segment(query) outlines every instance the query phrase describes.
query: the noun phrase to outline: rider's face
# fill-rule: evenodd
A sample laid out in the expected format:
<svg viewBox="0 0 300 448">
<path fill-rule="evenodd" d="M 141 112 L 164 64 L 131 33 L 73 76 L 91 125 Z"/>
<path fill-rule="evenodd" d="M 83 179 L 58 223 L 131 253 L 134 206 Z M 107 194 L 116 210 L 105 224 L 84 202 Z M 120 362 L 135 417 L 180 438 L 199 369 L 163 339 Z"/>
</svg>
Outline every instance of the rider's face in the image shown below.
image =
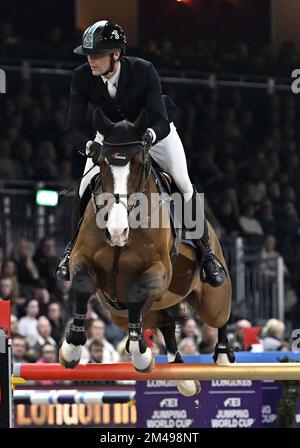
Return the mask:
<svg viewBox="0 0 300 448">
<path fill-rule="evenodd" d="M 99 76 L 103 73 L 104 73 L 109 69 L 110 63 L 110 55 L 87 55 L 88 62 L 91 68 L 93 76 Z"/>
<path fill-rule="evenodd" d="M 88 62 L 91 68 L 93 76 L 99 76 L 107 71 L 110 67 L 111 55 L 96 55 L 90 54 L 92 55 L 87 55 Z M 119 54 L 120 53 L 116 52 L 113 54 L 114 58 L 118 59 Z"/>
</svg>

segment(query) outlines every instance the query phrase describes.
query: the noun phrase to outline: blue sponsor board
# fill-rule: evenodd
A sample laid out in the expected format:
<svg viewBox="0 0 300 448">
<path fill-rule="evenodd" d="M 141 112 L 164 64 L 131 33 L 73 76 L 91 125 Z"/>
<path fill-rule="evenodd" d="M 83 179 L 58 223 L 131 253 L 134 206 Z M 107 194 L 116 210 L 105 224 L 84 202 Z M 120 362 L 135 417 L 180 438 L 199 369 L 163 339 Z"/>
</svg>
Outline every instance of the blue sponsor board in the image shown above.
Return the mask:
<svg viewBox="0 0 300 448">
<path fill-rule="evenodd" d="M 194 397 L 185 397 L 180 394 L 172 381 L 149 381 L 136 383 L 137 427 L 142 428 L 269 428 L 276 426 L 276 413 L 277 405 L 281 397 L 283 384 L 278 381 L 225 380 L 201 381 L 201 393 Z M 243 358 L 243 362 L 263 362 L 261 354 L 254 359 L 248 353 L 238 357 Z M 280 354 L 272 353 L 267 355 L 268 362 L 277 362 L 287 354 Z M 300 427 L 300 398 L 297 403 L 295 417 L 295 426 Z M 185 357 L 185 362 L 198 362 L 198 357 Z M 299 354 L 288 354 L 293 360 L 299 360 Z M 165 357 L 158 357 L 157 362 L 165 362 Z M 201 362 L 208 362 L 208 357 L 204 360 L 202 356 Z"/>
</svg>

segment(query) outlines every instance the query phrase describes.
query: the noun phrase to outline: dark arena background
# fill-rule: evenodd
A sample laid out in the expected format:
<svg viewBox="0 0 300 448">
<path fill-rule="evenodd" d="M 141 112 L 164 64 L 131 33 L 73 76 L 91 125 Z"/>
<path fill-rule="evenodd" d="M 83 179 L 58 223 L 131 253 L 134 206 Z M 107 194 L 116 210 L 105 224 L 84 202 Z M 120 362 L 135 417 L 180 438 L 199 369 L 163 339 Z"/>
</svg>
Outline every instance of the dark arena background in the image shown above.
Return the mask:
<svg viewBox="0 0 300 448">
<path fill-rule="evenodd" d="M 299 362 L 300 310 L 300 151 L 300 81 L 300 2 L 296 0 L 67 0 L 38 1 L 1 0 L 0 8 L 0 329 L 0 389 L 0 427 L 35 428 L 116 428 L 153 428 L 181 430 L 188 428 L 255 428 L 300 427 L 300 388 L 295 376 L 292 381 L 283 381 L 286 362 Z M 131 379 L 85 381 L 81 379 L 51 378 L 24 381 L 20 372 L 11 379 L 10 354 L 14 365 L 40 365 L 58 363 L 58 352 L 73 312 L 71 282 L 54 279 L 55 267 L 71 234 L 72 194 L 59 195 L 82 175 L 86 159 L 73 148 L 65 133 L 72 72 L 87 59 L 72 52 L 81 42 L 83 31 L 94 22 L 105 19 L 121 24 L 127 36 L 126 54 L 151 61 L 159 73 L 163 93 L 169 95 L 178 108 L 175 124 L 184 147 L 191 181 L 205 196 L 205 212 L 221 243 L 232 281 L 232 311 L 228 326 L 228 340 L 238 363 L 282 364 L 282 375 L 263 381 L 245 375 L 240 378 L 230 377 L 203 381 L 201 394 L 190 397 L 181 396 L 171 379 L 139 381 Z M 109 312 L 93 295 L 89 301 L 86 328 L 87 340 L 81 362 L 85 364 L 131 363 L 125 348 L 127 334 L 113 323 Z M 186 304 L 180 325 L 176 323 L 177 344 L 186 363 L 211 363 L 218 335 L 217 329 L 207 326 Z M 145 336 L 158 364 L 166 362 L 166 347 L 160 330 L 146 330 Z M 87 133 L 94 139 L 89 109 Z M 12 382 L 14 400 L 9 399 Z M 8 312 L 12 329 L 8 333 Z"/>
</svg>

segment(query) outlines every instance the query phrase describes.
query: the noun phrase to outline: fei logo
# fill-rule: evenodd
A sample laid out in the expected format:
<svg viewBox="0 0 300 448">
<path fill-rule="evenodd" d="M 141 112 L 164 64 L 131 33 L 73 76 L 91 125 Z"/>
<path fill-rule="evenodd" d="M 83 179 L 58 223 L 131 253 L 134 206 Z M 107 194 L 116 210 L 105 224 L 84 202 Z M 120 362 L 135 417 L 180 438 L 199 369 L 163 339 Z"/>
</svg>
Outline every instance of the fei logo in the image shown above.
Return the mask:
<svg viewBox="0 0 300 448">
<path fill-rule="evenodd" d="M 170 408 L 176 408 L 178 405 L 178 399 L 172 398 L 167 398 L 160 401 L 160 407 L 163 408 L 165 407 Z"/>
<path fill-rule="evenodd" d="M 241 398 L 235 397 L 231 397 L 233 398 L 229 398 L 224 401 L 224 407 L 240 407 L 241 405 Z"/>
<path fill-rule="evenodd" d="M 0 94 L 2 93 L 6 93 L 6 74 L 4 70 L 0 69 Z"/>
</svg>

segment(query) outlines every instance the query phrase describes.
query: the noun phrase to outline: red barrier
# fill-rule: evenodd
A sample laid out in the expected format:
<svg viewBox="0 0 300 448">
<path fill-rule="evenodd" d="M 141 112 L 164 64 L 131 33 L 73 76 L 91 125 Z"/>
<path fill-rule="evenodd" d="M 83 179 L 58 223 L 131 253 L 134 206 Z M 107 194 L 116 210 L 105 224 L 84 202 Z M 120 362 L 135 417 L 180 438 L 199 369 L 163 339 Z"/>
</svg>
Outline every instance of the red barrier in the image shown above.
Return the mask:
<svg viewBox="0 0 300 448">
<path fill-rule="evenodd" d="M 78 380 L 82 381 L 121 380 L 135 380 L 139 381 L 152 380 L 191 380 L 195 379 L 204 380 L 227 379 L 270 380 L 300 380 L 300 363 L 276 363 L 272 364 L 246 363 L 222 365 L 208 364 L 158 364 L 151 373 L 138 373 L 131 364 L 119 363 L 121 364 L 94 364 L 80 365 L 73 369 L 66 369 L 58 364 L 16 364 L 14 367 L 14 375 L 29 380 Z"/>
<path fill-rule="evenodd" d="M 8 336 L 11 337 L 10 324 L 10 301 L 2 300 L 0 300 L 0 328 L 6 329 L 8 333 Z"/>
</svg>

